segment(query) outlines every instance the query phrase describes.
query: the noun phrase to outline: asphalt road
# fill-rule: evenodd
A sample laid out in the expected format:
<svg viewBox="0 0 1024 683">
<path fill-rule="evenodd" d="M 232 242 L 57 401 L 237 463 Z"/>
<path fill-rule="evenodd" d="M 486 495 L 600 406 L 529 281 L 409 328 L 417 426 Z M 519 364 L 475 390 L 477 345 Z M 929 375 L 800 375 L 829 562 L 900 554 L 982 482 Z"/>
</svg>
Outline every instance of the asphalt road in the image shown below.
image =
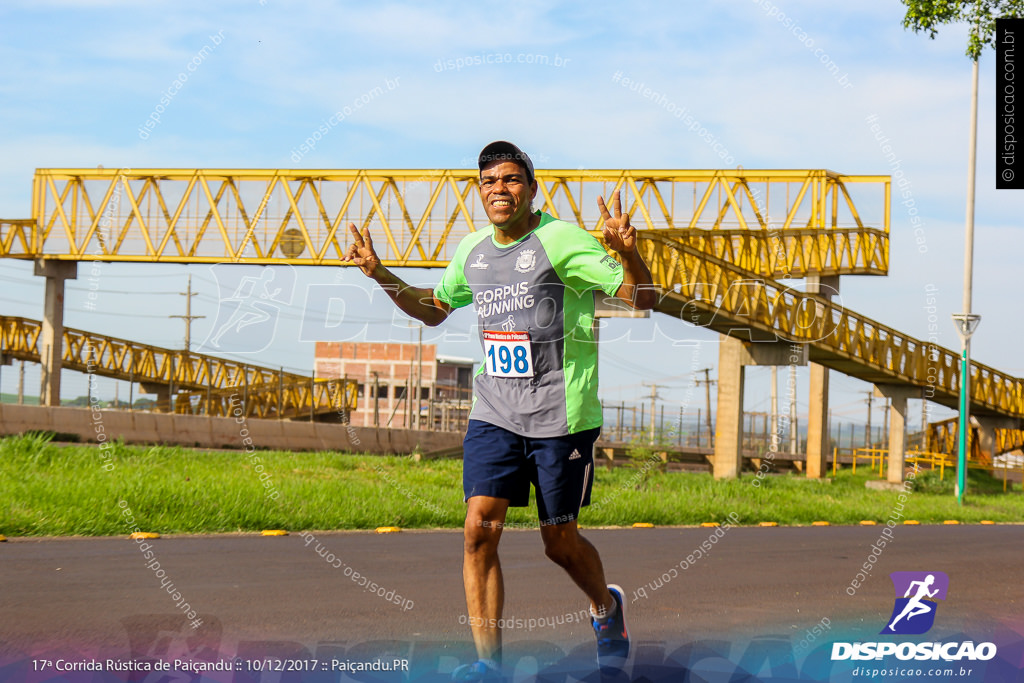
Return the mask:
<svg viewBox="0 0 1024 683">
<path fill-rule="evenodd" d="M 460 532 L 405 532 L 394 534 L 333 532 L 275 537 L 221 535 L 168 537 L 142 544 L 125 538 L 16 540 L 0 545 L 0 663 L 0 680 L 18 680 L 31 660 L 86 659 L 90 657 L 216 659 L 369 657 L 400 653 L 415 659 L 431 653 L 429 666 L 443 673 L 469 652 L 461 578 L 461 536 Z M 705 669 L 744 659 L 752 643 L 767 642 L 802 657 L 837 640 L 879 640 L 895 599 L 890 571 L 941 571 L 949 576 L 949 594 L 939 607 L 929 639 L 992 640 L 1014 666 L 1020 668 L 1024 625 L 1024 525 L 896 527 L 880 554 L 871 549 L 886 527 L 608 529 L 583 532 L 601 551 L 609 580 L 621 584 L 628 595 L 628 621 L 635 647 L 633 669 L 623 680 L 639 680 L 642 663 L 665 661 L 666 653 L 712 648 L 716 657 L 704 657 Z M 588 621 L 579 615 L 586 602 L 562 571 L 544 557 L 537 530 L 509 530 L 503 536 L 501 554 L 506 584 L 506 664 L 528 651 L 547 662 L 563 656 L 592 657 L 593 637 Z M 308 673 L 238 672 L 215 680 L 313 680 Z M 865 562 L 872 566 L 858 586 L 852 585 Z M 716 680 L 711 674 L 691 674 L 691 680 Z M 339 680 L 340 673 L 331 673 L 323 680 Z"/>
</svg>

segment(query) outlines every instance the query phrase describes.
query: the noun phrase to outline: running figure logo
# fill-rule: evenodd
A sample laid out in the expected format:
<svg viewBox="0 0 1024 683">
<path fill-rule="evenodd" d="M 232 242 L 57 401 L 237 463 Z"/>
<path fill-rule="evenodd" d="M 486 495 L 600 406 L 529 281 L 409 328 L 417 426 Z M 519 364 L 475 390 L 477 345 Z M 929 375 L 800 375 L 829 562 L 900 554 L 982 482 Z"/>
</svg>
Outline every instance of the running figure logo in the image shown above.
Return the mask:
<svg viewBox="0 0 1024 683">
<path fill-rule="evenodd" d="M 216 319 L 209 335 L 198 350 L 205 352 L 255 353 L 267 349 L 274 337 L 281 307 L 290 305 L 295 285 L 295 274 L 291 267 L 248 266 L 236 264 L 217 264 L 211 268 L 217 280 L 220 300 Z"/>
<path fill-rule="evenodd" d="M 925 633 L 933 627 L 937 606 L 936 599 L 945 600 L 950 580 L 944 572 L 932 572 L 894 572 L 890 574 L 897 596 L 892 614 L 887 625 L 880 633 L 887 634 L 915 635 Z"/>
</svg>

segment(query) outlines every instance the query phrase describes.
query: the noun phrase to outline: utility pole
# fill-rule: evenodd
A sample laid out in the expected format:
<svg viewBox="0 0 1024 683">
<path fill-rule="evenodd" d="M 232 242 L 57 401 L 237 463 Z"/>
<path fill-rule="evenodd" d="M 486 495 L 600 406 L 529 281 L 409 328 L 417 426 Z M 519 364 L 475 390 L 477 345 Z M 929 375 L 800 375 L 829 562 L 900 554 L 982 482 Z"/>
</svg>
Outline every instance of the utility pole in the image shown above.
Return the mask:
<svg viewBox="0 0 1024 683">
<path fill-rule="evenodd" d="M 651 404 L 650 421 L 649 438 L 649 445 L 654 445 L 655 441 L 656 413 L 656 402 L 659 397 L 657 393 L 658 386 L 656 383 L 648 385 L 646 383 L 642 383 L 643 386 L 651 386 L 651 392 L 650 398 Z"/>
<path fill-rule="evenodd" d="M 407 322 L 407 327 L 411 327 L 416 326 L 418 330 L 418 339 L 415 356 L 413 362 L 417 365 L 414 369 L 411 365 L 409 380 L 410 392 L 415 392 L 415 402 L 410 400 L 408 413 L 410 419 L 406 426 L 408 428 L 420 429 L 420 398 L 422 383 L 422 362 L 423 354 L 422 337 L 423 325 L 411 322 Z M 415 380 L 412 374 L 415 372 Z"/>
<path fill-rule="evenodd" d="M 832 408 L 829 408 L 828 413 L 828 421 L 826 427 L 826 431 L 829 451 L 832 447 L 832 427 L 834 423 L 833 420 L 833 412 Z M 834 442 L 838 445 L 838 439 Z"/>
<path fill-rule="evenodd" d="M 790 453 L 794 455 L 797 453 L 798 432 L 797 419 L 796 377 L 796 366 L 792 363 L 789 367 L 789 379 L 788 390 L 790 403 L 789 408 L 789 418 L 790 422 L 789 426 L 790 434 Z"/>
<path fill-rule="evenodd" d="M 683 406 L 684 405 L 680 404 L 678 421 L 677 424 L 677 436 L 678 446 L 681 448 L 683 444 L 682 438 L 683 434 Z"/>
<path fill-rule="evenodd" d="M 921 404 L 921 445 L 920 447 L 922 451 L 927 451 L 928 410 L 927 399 L 922 395 Z"/>
<path fill-rule="evenodd" d="M 373 377 L 373 392 L 374 396 L 373 417 L 373 423 L 375 428 L 379 426 L 379 373 L 371 370 Z"/>
<path fill-rule="evenodd" d="M 414 383 L 414 378 L 410 375 L 406 381 L 405 389 L 406 405 L 405 429 L 412 429 L 412 391 Z"/>
<path fill-rule="evenodd" d="M 21 359 L 19 367 L 19 374 L 17 394 L 17 399 L 18 405 L 24 405 L 24 390 L 25 368 L 25 361 Z"/>
<path fill-rule="evenodd" d="M 617 441 L 621 443 L 623 438 L 622 433 L 623 435 L 624 409 L 624 401 L 620 401 L 620 405 L 619 410 L 617 426 Z"/>
<path fill-rule="evenodd" d="M 709 375 L 711 368 L 705 368 L 696 371 L 696 373 L 704 372 L 705 376 L 705 380 L 695 380 L 695 384 L 699 385 L 703 383 L 706 389 L 706 424 L 708 436 L 708 441 L 709 447 L 713 446 L 713 433 L 711 413 L 710 385 L 717 383 L 717 380 L 710 380 Z"/>
<path fill-rule="evenodd" d="M 193 316 L 191 313 L 191 298 L 199 294 L 192 291 L 191 284 L 191 273 L 188 278 L 187 292 L 178 294 L 186 297 L 186 315 L 172 315 L 167 317 L 174 318 L 180 318 L 185 320 L 185 348 L 186 352 L 190 352 L 190 336 L 191 324 L 193 320 L 205 318 L 207 316 Z"/>
<path fill-rule="evenodd" d="M 777 376 L 777 366 L 771 365 L 770 407 L 771 417 L 770 449 L 772 453 L 778 453 L 779 444 L 778 425 L 778 413 Z"/>
<path fill-rule="evenodd" d="M 888 444 L 889 422 L 891 417 L 890 404 L 890 399 L 886 398 L 883 416 L 883 443 Z"/>
<path fill-rule="evenodd" d="M 417 430 L 421 428 L 421 411 L 422 389 L 423 357 L 423 348 L 422 339 L 423 325 L 418 325 L 417 364 L 416 397 L 415 404 L 416 408 L 415 425 Z"/>
<path fill-rule="evenodd" d="M 870 448 L 872 445 L 871 427 L 872 423 L 872 412 L 873 390 L 867 390 L 867 415 L 865 445 L 866 448 Z"/>
</svg>

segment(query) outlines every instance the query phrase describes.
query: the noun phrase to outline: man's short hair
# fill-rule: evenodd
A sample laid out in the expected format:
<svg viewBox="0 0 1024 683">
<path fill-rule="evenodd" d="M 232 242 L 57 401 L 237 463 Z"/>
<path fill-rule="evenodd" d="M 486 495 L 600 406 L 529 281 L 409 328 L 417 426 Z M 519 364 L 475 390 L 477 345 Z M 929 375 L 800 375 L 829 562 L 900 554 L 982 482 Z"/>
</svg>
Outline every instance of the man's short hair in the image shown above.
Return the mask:
<svg viewBox="0 0 1024 683">
<path fill-rule="evenodd" d="M 495 141 L 485 146 L 480 153 L 478 160 L 478 167 L 481 172 L 489 164 L 495 161 L 513 161 L 525 169 L 528 183 L 533 183 L 535 178 L 534 166 L 528 155 L 515 145 L 506 141 Z"/>
</svg>

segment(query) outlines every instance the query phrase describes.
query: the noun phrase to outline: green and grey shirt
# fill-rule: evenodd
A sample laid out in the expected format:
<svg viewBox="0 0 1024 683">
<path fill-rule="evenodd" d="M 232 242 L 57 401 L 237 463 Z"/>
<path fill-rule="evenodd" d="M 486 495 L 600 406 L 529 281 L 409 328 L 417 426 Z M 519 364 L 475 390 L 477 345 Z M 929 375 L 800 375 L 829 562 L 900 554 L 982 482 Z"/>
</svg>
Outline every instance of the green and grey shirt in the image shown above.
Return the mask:
<svg viewBox="0 0 1024 683">
<path fill-rule="evenodd" d="M 597 353 L 593 328 L 595 288 L 613 297 L 623 281 L 622 265 L 591 235 L 575 225 L 540 212 L 540 226 L 512 245 L 500 245 L 493 239 L 494 227 L 472 233 L 462 240 L 434 292 L 437 299 L 456 309 L 474 303 L 485 360 L 474 379 L 474 403 L 470 416 L 525 436 L 541 438 L 560 436 L 601 426 L 602 415 L 597 393 Z"/>
</svg>

